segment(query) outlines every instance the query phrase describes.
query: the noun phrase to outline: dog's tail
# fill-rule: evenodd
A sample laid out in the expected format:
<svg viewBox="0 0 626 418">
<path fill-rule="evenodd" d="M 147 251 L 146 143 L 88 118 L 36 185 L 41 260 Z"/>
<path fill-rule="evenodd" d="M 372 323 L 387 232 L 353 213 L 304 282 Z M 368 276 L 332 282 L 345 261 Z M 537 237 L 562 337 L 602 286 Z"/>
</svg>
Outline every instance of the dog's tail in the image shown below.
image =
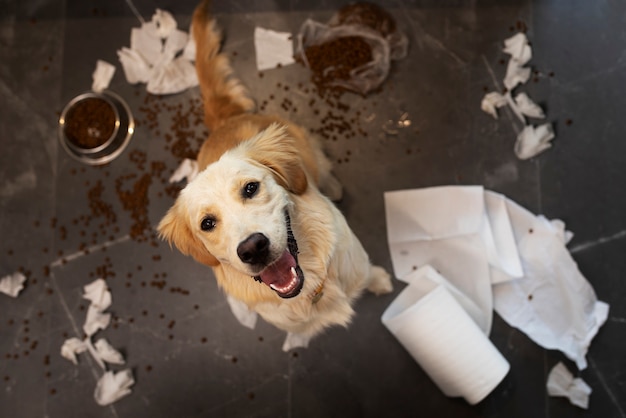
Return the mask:
<svg viewBox="0 0 626 418">
<path fill-rule="evenodd" d="M 253 110 L 255 106 L 254 101 L 250 98 L 247 90 L 240 81 L 232 76 L 233 71 L 228 58 L 224 53 L 220 53 L 221 35 L 215 21 L 210 15 L 210 0 L 203 0 L 197 7 L 194 13 L 192 23 L 192 32 L 196 45 L 196 70 L 203 99 L 205 115 L 205 123 L 209 129 L 213 130 L 230 117 Z"/>
</svg>

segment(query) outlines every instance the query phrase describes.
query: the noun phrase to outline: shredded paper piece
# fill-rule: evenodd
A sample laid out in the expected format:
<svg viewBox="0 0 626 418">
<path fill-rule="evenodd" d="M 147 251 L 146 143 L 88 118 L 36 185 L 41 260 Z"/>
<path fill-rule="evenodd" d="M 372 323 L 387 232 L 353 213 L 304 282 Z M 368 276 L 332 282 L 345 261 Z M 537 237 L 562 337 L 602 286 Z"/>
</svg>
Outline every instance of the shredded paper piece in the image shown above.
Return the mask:
<svg viewBox="0 0 626 418">
<path fill-rule="evenodd" d="M 20 272 L 15 272 L 15 273 L 5 276 L 0 280 L 0 292 L 12 297 L 16 298 L 24 287 L 24 283 L 26 279 L 25 275 Z"/>
<path fill-rule="evenodd" d="M 307 348 L 311 339 L 310 337 L 303 335 L 289 332 L 287 335 L 282 347 L 283 352 L 287 352 L 293 349 L 300 348 Z"/>
<path fill-rule="evenodd" d="M 254 329 L 256 325 L 258 314 L 254 311 L 249 308 L 245 303 L 227 294 L 227 301 L 232 313 L 239 322 L 242 325 L 250 329 Z"/>
<path fill-rule="evenodd" d="M 504 95 L 497 92 L 486 93 L 481 102 L 481 109 L 496 119 L 498 115 L 497 109 L 507 104 L 522 123 L 526 126 L 518 135 L 514 150 L 519 159 L 530 159 L 551 147 L 550 140 L 554 139 L 554 133 L 550 123 L 535 127 L 527 124 L 527 118 L 534 118 L 541 119 L 546 118 L 543 109 L 529 98 L 526 93 L 518 93 L 513 99 L 512 92 L 517 86 L 526 83 L 531 75 L 531 68 L 525 66 L 532 57 L 532 51 L 526 35 L 522 33 L 518 33 L 504 41 L 505 46 L 503 51 L 511 56 L 507 66 L 506 74 L 503 83 L 507 90 Z"/>
<path fill-rule="evenodd" d="M 169 183 L 177 183 L 185 179 L 189 182 L 193 180 L 197 176 L 198 172 L 198 164 L 196 160 L 189 159 L 185 158 L 170 177 L 169 179 Z"/>
<path fill-rule="evenodd" d="M 540 106 L 539 106 L 530 99 L 526 93 L 519 93 L 515 98 L 515 103 L 521 113 L 529 117 L 542 119 L 546 117 L 543 111 Z"/>
<path fill-rule="evenodd" d="M 112 364 L 116 364 L 120 365 L 125 363 L 123 356 L 116 349 L 112 347 L 108 341 L 101 337 L 94 345 L 96 352 L 100 359 L 107 363 Z"/>
<path fill-rule="evenodd" d="M 495 118 L 493 119 L 498 119 L 497 109 L 506 105 L 507 101 L 505 97 L 501 94 L 497 92 L 486 93 L 481 103 L 481 109 Z"/>
<path fill-rule="evenodd" d="M 505 48 L 502 50 L 507 54 L 511 55 L 511 59 L 520 65 L 523 65 L 529 62 L 532 57 L 532 51 L 527 38 L 525 34 L 520 32 L 509 38 L 504 41 Z"/>
<path fill-rule="evenodd" d="M 114 75 L 116 68 L 111 64 L 105 61 L 101 60 L 97 60 L 96 67 L 92 76 L 93 80 L 92 85 L 92 90 L 96 92 L 101 92 L 109 87 L 111 81 Z"/>
<path fill-rule="evenodd" d="M 109 371 L 105 372 L 98 382 L 94 393 L 94 397 L 98 405 L 105 406 L 111 404 L 128 395 L 131 393 L 130 387 L 135 383 L 131 369 L 127 369 L 116 373 Z"/>
<path fill-rule="evenodd" d="M 552 124 L 548 123 L 537 127 L 530 125 L 525 127 L 518 136 L 514 147 L 514 151 L 518 158 L 523 160 L 531 158 L 551 147 L 551 141 L 555 136 L 553 131 Z"/>
<path fill-rule="evenodd" d="M 562 362 L 558 362 L 553 368 L 548 376 L 547 385 L 547 391 L 550 396 L 559 397 L 566 397 L 574 405 L 584 409 L 588 408 L 590 394 L 592 393 L 592 389 L 580 378 L 574 378 L 573 376 Z"/>
<path fill-rule="evenodd" d="M 86 336 L 84 340 L 73 338 L 67 339 L 61 348 L 61 355 L 76 365 L 78 364 L 77 355 L 88 351 L 105 373 L 98 382 L 94 395 L 97 403 L 104 406 L 114 402 L 130 393 L 130 387 L 135 383 L 130 368 L 116 374 L 107 370 L 107 363 L 119 365 L 124 364 L 124 359 L 121 353 L 114 348 L 106 339 L 100 338 L 96 343 L 92 345 L 92 337 L 95 333 L 108 327 L 111 319 L 111 314 L 103 312 L 111 305 L 112 299 L 106 283 L 103 279 L 98 279 L 84 286 L 83 298 L 90 300 L 90 304 L 83 327 Z"/>
<path fill-rule="evenodd" d="M 105 280 L 102 279 L 98 279 L 93 282 L 89 284 L 84 287 L 84 298 L 90 301 L 92 306 L 101 312 L 107 309 L 111 304 L 112 299 L 111 294 L 109 290 Z"/>
<path fill-rule="evenodd" d="M 254 41 L 256 53 L 256 57 L 257 69 L 260 71 L 275 68 L 279 65 L 285 66 L 295 63 L 294 59 L 292 34 L 287 32 L 278 32 L 268 29 L 256 27 L 254 33 Z"/>
<path fill-rule="evenodd" d="M 84 352 L 88 349 L 87 344 L 83 341 L 77 338 L 70 338 L 65 341 L 61 349 L 61 356 L 71 361 L 76 365 L 78 364 L 76 355 Z"/>
<path fill-rule="evenodd" d="M 168 12 L 158 9 L 150 22 L 145 22 L 140 27 L 131 29 L 130 47 L 123 47 L 117 51 L 127 82 L 131 84 L 140 83 L 146 83 L 146 90 L 152 94 L 174 94 L 198 85 L 197 76 L 193 62 L 195 58 L 195 44 L 187 32 L 178 29 L 176 19 Z"/>
</svg>

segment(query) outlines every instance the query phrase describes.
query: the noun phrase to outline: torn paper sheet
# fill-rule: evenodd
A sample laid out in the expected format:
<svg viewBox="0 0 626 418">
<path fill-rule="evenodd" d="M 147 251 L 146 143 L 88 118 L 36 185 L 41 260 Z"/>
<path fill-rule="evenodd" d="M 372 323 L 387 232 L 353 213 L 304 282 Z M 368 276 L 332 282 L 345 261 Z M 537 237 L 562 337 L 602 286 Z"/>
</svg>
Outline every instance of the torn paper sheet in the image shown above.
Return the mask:
<svg viewBox="0 0 626 418">
<path fill-rule="evenodd" d="M 198 172 L 198 164 L 196 160 L 189 159 L 185 158 L 170 177 L 169 179 L 169 183 L 176 183 L 180 182 L 186 179 L 189 183 L 197 176 Z"/>
<path fill-rule="evenodd" d="M 559 397 L 566 397 L 574 405 L 584 409 L 588 409 L 589 397 L 592 392 L 591 387 L 586 384 L 581 378 L 574 378 L 561 361 L 551 369 L 551 371 L 548 377 L 547 384 L 547 391 L 550 396 Z"/>
<path fill-rule="evenodd" d="M 444 284 L 446 279 L 437 274 L 429 265 L 418 270 L 407 278 L 409 284 L 396 298 L 382 315 L 382 322 L 399 341 L 443 392 L 449 397 L 462 397 L 472 405 L 481 401 L 501 382 L 510 369 L 509 364 L 459 303 Z"/>
<path fill-rule="evenodd" d="M 111 294 L 108 288 L 106 281 L 100 278 L 92 282 L 84 287 L 84 293 L 83 297 L 91 302 L 91 305 L 95 308 L 100 311 L 104 311 L 110 306 L 112 301 Z"/>
<path fill-rule="evenodd" d="M 498 314 L 510 325 L 519 329 L 544 348 L 560 350 L 582 368 L 586 367 L 585 357 L 590 343 L 608 316 L 608 305 L 598 300 L 590 284 L 581 274 L 565 246 L 564 224 L 549 222 L 545 217 L 535 215 L 503 196 L 476 186 L 446 186 L 423 189 L 385 192 L 385 204 L 389 245 L 395 277 L 403 277 L 425 264 L 429 264 L 481 309 L 483 316 L 492 315 L 484 309 L 492 304 Z M 486 208 L 498 262 L 489 261 L 489 242 L 480 231 Z M 512 254 L 517 254 L 522 269 L 520 278 L 509 274 L 517 272 L 515 260 L 500 250 L 509 245 Z M 492 232 L 503 229 L 502 224 L 506 222 L 507 215 L 514 244 L 510 244 L 510 232 Z M 499 221 L 494 220 L 493 213 L 498 213 Z M 503 233 L 509 240 L 497 238 Z M 489 329 L 479 324 L 484 331 Z"/>
<path fill-rule="evenodd" d="M 111 81 L 114 75 L 116 68 L 111 64 L 105 61 L 101 60 L 97 60 L 96 67 L 92 75 L 93 82 L 92 83 L 92 90 L 96 92 L 101 92 L 109 87 Z"/>
<path fill-rule="evenodd" d="M 581 273 L 565 246 L 562 229 L 542 216 L 536 216 L 511 200 L 507 200 L 507 206 L 519 252 L 524 268 L 524 278 L 494 285 L 494 306 L 497 313 L 510 325 L 519 329 L 541 346 L 548 349 L 558 349 L 577 364 L 579 369 L 586 369 L 587 363 L 585 356 L 592 340 L 608 317 L 608 305 L 598 300 L 593 288 Z"/>
<path fill-rule="evenodd" d="M 98 381 L 94 394 L 94 398 L 99 405 L 104 406 L 111 404 L 132 392 L 130 388 L 135 382 L 130 368 L 116 373 L 112 371 L 107 371 Z"/>
<path fill-rule="evenodd" d="M 531 125 L 526 126 L 518 135 L 515 143 L 514 150 L 517 157 L 523 160 L 531 158 L 539 154 L 552 146 L 550 141 L 555 137 L 551 122 L 536 127 Z"/>
<path fill-rule="evenodd" d="M 497 92 L 491 92 L 486 94 L 483 98 L 481 102 L 481 109 L 485 112 L 489 114 L 495 118 L 493 119 L 498 119 L 497 109 L 506 105 L 507 101 L 505 97 L 501 94 Z"/>
<path fill-rule="evenodd" d="M 76 355 L 84 352 L 88 349 L 87 344 L 83 341 L 77 338 L 71 338 L 66 340 L 61 348 L 61 356 L 69 360 L 76 365 L 78 364 Z"/>
<path fill-rule="evenodd" d="M 20 272 L 16 272 L 0 279 L 0 292 L 12 297 L 16 298 L 24 287 L 24 283 L 26 279 L 25 275 Z"/>
<path fill-rule="evenodd" d="M 250 329 L 254 329 L 256 325 L 258 314 L 254 311 L 249 308 L 245 303 L 227 294 L 227 301 L 231 310 L 231 311 L 240 324 Z"/>
<path fill-rule="evenodd" d="M 289 332 L 287 335 L 282 347 L 283 352 L 287 352 L 293 349 L 300 348 L 307 348 L 311 339 L 311 337 L 300 334 L 297 334 Z"/>
<path fill-rule="evenodd" d="M 103 338 L 100 338 L 94 345 L 97 355 L 100 359 L 107 363 L 112 364 L 116 364 L 120 365 L 125 363 L 124 359 L 121 353 L 111 346 L 109 342 Z"/>
<path fill-rule="evenodd" d="M 272 30 L 256 27 L 254 33 L 254 40 L 256 55 L 257 70 L 261 71 L 275 68 L 279 65 L 286 66 L 294 63 L 292 34 L 287 32 L 277 32 Z"/>
<path fill-rule="evenodd" d="M 526 93 L 520 93 L 515 96 L 514 100 L 517 107 L 522 114 L 529 117 L 541 119 L 545 118 L 545 115 L 541 107 L 535 103 L 530 99 Z"/>
</svg>

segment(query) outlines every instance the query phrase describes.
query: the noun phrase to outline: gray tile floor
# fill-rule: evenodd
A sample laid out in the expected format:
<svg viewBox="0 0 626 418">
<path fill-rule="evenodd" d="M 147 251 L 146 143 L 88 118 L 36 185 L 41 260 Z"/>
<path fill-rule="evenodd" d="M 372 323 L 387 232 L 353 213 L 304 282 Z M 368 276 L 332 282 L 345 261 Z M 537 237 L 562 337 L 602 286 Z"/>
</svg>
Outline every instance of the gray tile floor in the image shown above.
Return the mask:
<svg viewBox="0 0 626 418">
<path fill-rule="evenodd" d="M 513 366 L 508 376 L 485 401 L 473 407 L 460 400 L 446 398 L 380 323 L 380 314 L 402 287 L 397 281 L 395 294 L 377 298 L 367 294 L 356 306 L 358 315 L 349 329 L 331 329 L 305 350 L 281 353 L 283 334 L 262 321 L 253 332 L 237 324 L 208 270 L 161 244 L 153 244 L 151 229 L 141 228 L 145 243 L 128 234 L 141 218 L 154 226 L 173 201 L 165 180 L 178 163 L 171 144 L 181 136 L 180 119 L 195 121 L 199 95 L 197 89 L 160 99 L 148 98 L 143 86 L 130 86 L 124 81 L 115 51 L 129 42 L 130 28 L 139 24 L 129 4 L 147 19 L 157 7 L 172 11 L 186 29 L 195 1 L 30 1 L 2 0 L 0 12 L 0 276 L 21 269 L 30 277 L 26 288 L 17 300 L 0 296 L 0 417 L 202 417 L 207 416 L 376 417 L 423 416 L 476 417 L 626 417 L 625 297 L 626 177 L 624 95 L 626 80 L 626 3 L 614 1 L 410 1 L 386 3 L 411 41 L 409 56 L 396 64 L 382 92 L 367 97 L 345 96 L 366 136 L 324 141 L 347 193 L 340 207 L 376 263 L 391 268 L 385 235 L 383 191 L 449 184 L 480 184 L 504 194 L 533 211 L 565 220 L 575 235 L 569 249 L 601 299 L 611 304 L 610 317 L 589 349 L 589 368 L 579 373 L 593 388 L 589 411 L 578 410 L 563 399 L 548 398 L 544 386 L 548 371 L 559 359 L 575 369 L 560 353 L 542 349 L 496 317 L 491 339 Z M 255 68 L 252 32 L 256 25 L 294 33 L 308 16 L 324 22 L 340 2 L 237 1 L 215 5 L 235 71 L 265 108 L 316 130 L 325 124 L 310 106 L 309 74 L 299 65 L 264 72 L 262 79 Z M 140 123 L 130 146 L 121 157 L 105 167 L 86 167 L 69 158 L 57 144 L 56 117 L 68 99 L 89 88 L 96 59 L 104 59 L 119 66 L 111 88 L 126 99 Z M 501 43 L 521 21 L 527 26 L 534 53 L 532 64 L 537 73 L 523 89 L 544 106 L 558 133 L 552 149 L 530 161 L 519 161 L 512 152 L 517 124 L 507 111 L 495 122 L 478 107 L 485 90 L 496 89 L 505 72 Z M 99 369 L 83 355 L 76 367 L 58 355 L 62 343 L 68 336 L 78 336 L 88 303 L 80 297 L 83 284 L 105 275 L 113 293 L 114 325 L 103 333 L 113 345 L 122 349 L 137 378 L 132 395 L 109 407 L 98 407 L 91 398 Z M 148 213 L 132 214 L 121 205 L 118 193 L 131 190 L 145 176 L 150 179 Z M 382 126 L 407 112 L 412 126 L 390 136 Z M 100 200 L 116 215 L 110 222 L 90 204 L 101 186 Z M 199 124 L 186 133 L 193 148 L 202 139 L 204 130 Z M 287 97 L 297 110 L 281 107 Z M 163 172 L 151 163 L 164 162 Z"/>
</svg>

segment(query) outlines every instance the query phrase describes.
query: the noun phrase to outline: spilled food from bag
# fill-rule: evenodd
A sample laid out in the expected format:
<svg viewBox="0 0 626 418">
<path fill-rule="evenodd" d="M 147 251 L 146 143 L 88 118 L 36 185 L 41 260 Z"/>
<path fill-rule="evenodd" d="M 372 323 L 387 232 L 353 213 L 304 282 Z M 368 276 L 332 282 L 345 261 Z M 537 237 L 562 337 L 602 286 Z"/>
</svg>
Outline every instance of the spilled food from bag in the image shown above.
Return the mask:
<svg viewBox="0 0 626 418">
<path fill-rule="evenodd" d="M 312 81 L 322 94 L 328 90 L 343 91 L 351 91 L 364 95 L 380 87 L 388 75 L 390 66 L 390 61 L 403 58 L 406 54 L 408 42 L 406 36 L 398 31 L 393 17 L 378 5 L 362 2 L 343 7 L 325 24 L 308 19 L 303 24 L 298 35 L 298 43 L 296 53 L 296 59 L 312 71 Z"/>
</svg>

